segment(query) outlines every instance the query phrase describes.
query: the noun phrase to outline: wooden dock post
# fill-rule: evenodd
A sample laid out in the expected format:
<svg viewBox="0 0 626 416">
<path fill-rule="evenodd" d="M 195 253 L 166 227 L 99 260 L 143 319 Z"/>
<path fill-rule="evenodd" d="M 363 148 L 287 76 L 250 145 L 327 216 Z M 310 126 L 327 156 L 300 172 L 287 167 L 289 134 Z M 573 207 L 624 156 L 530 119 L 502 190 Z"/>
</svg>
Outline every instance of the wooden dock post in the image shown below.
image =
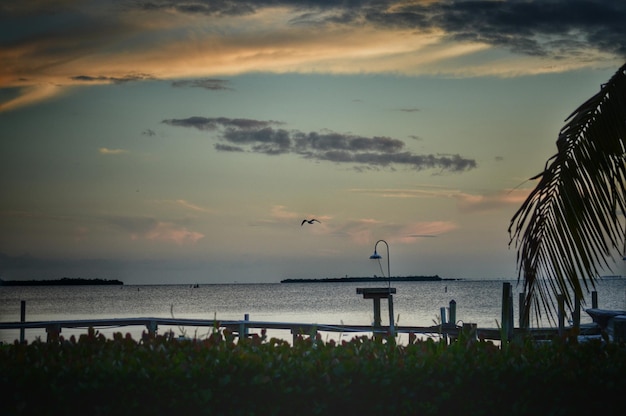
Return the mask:
<svg viewBox="0 0 626 416">
<path fill-rule="evenodd" d="M 240 339 L 244 339 L 248 337 L 248 328 L 246 322 L 249 321 L 249 314 L 244 314 L 244 321 L 240 322 L 239 331 L 239 337 Z"/>
<path fill-rule="evenodd" d="M 510 341 L 512 337 L 514 323 L 512 318 L 513 316 L 513 308 L 511 284 L 508 282 L 503 282 L 502 299 L 501 322 L 501 328 L 503 335 L 503 341 Z"/>
<path fill-rule="evenodd" d="M 382 329 L 381 317 L 380 302 L 382 298 L 391 299 L 389 300 L 390 318 L 390 332 L 394 335 L 393 310 L 393 305 L 392 294 L 396 294 L 396 288 L 388 288 L 356 288 L 356 294 L 362 294 L 364 299 L 373 299 L 374 317 L 374 321 L 373 325 L 375 330 L 379 330 Z"/>
<path fill-rule="evenodd" d="M 518 297 L 519 307 L 519 327 L 525 329 L 529 329 L 529 322 L 530 314 L 527 314 L 525 301 L 526 301 L 526 292 L 520 292 Z"/>
<path fill-rule="evenodd" d="M 565 313 L 564 308 L 565 298 L 563 294 L 558 294 L 557 296 L 558 312 L 557 310 L 558 322 L 558 334 L 561 338 L 564 334 L 565 326 Z"/>
<path fill-rule="evenodd" d="M 60 336 L 61 330 L 61 326 L 57 324 L 53 324 L 55 325 L 50 325 L 46 327 L 47 338 L 46 342 L 53 342 L 58 341 Z"/>
<path fill-rule="evenodd" d="M 25 322 L 26 312 L 26 302 L 23 300 L 21 300 L 20 315 L 20 322 Z M 25 339 L 25 330 L 22 326 L 22 328 L 20 328 L 20 343 L 24 343 Z"/>
<path fill-rule="evenodd" d="M 156 322 L 152 320 L 148 322 L 148 323 L 146 326 L 150 337 L 155 337 L 158 329 L 158 326 Z"/>
<path fill-rule="evenodd" d="M 444 307 L 440 307 L 440 315 L 441 325 L 444 325 L 448 323 L 446 311 L 446 308 Z"/>
<path fill-rule="evenodd" d="M 598 307 L 598 296 L 597 291 L 592 291 L 592 309 L 597 309 Z"/>
<path fill-rule="evenodd" d="M 447 332 L 444 331 L 445 326 L 446 328 L 447 323 L 446 308 L 444 307 L 440 307 L 440 309 L 441 331 L 443 335 L 443 340 L 447 345 L 448 343 L 448 337 Z"/>
<path fill-rule="evenodd" d="M 452 299 L 449 303 L 449 323 L 453 325 L 456 325 L 457 320 L 456 315 L 456 301 Z"/>
<path fill-rule="evenodd" d="M 389 327 L 390 335 L 391 337 L 395 337 L 395 329 L 394 314 L 393 295 L 389 294 L 388 300 L 389 318 Z"/>
<path fill-rule="evenodd" d="M 577 329 L 580 329 L 580 325 L 581 301 L 580 297 L 576 294 L 575 293 L 574 303 L 574 307 L 572 323 L 573 327 Z"/>
</svg>

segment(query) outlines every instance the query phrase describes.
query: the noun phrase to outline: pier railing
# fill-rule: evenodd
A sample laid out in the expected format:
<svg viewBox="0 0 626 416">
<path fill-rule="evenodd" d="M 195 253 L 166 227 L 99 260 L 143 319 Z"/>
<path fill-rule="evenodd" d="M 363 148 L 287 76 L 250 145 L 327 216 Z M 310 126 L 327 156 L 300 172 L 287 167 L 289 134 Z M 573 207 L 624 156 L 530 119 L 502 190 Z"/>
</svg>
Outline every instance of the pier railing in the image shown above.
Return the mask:
<svg viewBox="0 0 626 416">
<path fill-rule="evenodd" d="M 249 336 L 251 330 L 278 330 L 289 331 L 294 340 L 299 336 L 309 336 L 313 337 L 320 332 L 324 332 L 348 334 L 370 334 L 374 336 L 384 336 L 389 335 L 388 327 L 376 328 L 370 325 L 342 325 L 260 321 L 240 320 L 213 320 L 148 317 L 133 318 L 66 320 L 22 322 L 0 322 L 0 330 L 20 329 L 20 342 L 24 341 L 24 331 L 28 329 L 45 329 L 47 336 L 47 341 L 57 340 L 62 333 L 62 329 L 86 329 L 91 328 L 98 329 L 107 328 L 144 327 L 148 335 L 153 336 L 157 334 L 159 326 L 179 327 L 213 328 L 217 330 L 227 329 L 240 338 Z M 431 337 L 441 337 L 445 339 L 456 339 L 462 331 L 466 331 L 477 339 L 488 340 L 500 340 L 504 337 L 501 328 L 477 328 L 475 324 L 465 324 L 461 326 L 450 324 L 443 324 L 430 326 L 395 326 L 395 334 L 416 335 Z M 538 328 L 526 329 L 514 328 L 514 334 L 523 333 L 536 339 L 549 339 L 560 334 L 560 328 Z M 595 335 L 600 333 L 598 327 L 592 326 L 584 329 L 580 334 Z"/>
<path fill-rule="evenodd" d="M 456 313 L 456 302 L 452 299 L 448 309 L 441 307 L 441 324 L 426 326 L 390 326 L 381 326 L 379 320 L 373 325 L 345 325 L 285 322 L 250 321 L 247 313 L 242 320 L 194 319 L 151 317 L 101 319 L 67 320 L 33 321 L 27 322 L 25 318 L 25 301 L 21 301 L 21 320 L 17 322 L 0 322 L 0 330 L 20 330 L 19 342 L 25 342 L 25 329 L 45 329 L 47 341 L 56 340 L 60 337 L 63 329 L 103 329 L 131 327 L 145 327 L 148 336 L 157 335 L 159 326 L 186 328 L 190 327 L 201 328 L 212 328 L 218 330 L 228 330 L 238 337 L 248 337 L 251 330 L 276 330 L 289 331 L 294 341 L 299 336 L 315 336 L 320 332 L 344 334 L 368 334 L 379 337 L 402 335 L 409 335 L 409 342 L 417 336 L 440 337 L 447 341 L 457 339 L 462 332 L 477 339 L 499 341 L 508 341 L 520 334 L 538 340 L 565 336 L 572 334 L 593 336 L 602 334 L 602 327 L 596 324 L 580 325 L 580 307 L 577 299 L 571 327 L 565 325 L 565 315 L 563 301 L 559 301 L 559 312 L 558 327 L 529 328 L 527 323 L 522 320 L 523 312 L 521 308 L 524 301 L 520 293 L 520 320 L 519 327 L 515 327 L 513 316 L 513 301 L 510 283 L 503 283 L 502 319 L 499 328 L 478 328 L 474 323 L 465 323 L 457 326 Z M 618 332 L 626 337 L 626 320 L 619 321 L 620 327 Z M 594 290 L 592 294 L 592 308 L 597 308 L 597 294 Z M 374 302 L 375 314 L 377 306 Z M 446 317 L 446 309 L 450 313 Z"/>
</svg>

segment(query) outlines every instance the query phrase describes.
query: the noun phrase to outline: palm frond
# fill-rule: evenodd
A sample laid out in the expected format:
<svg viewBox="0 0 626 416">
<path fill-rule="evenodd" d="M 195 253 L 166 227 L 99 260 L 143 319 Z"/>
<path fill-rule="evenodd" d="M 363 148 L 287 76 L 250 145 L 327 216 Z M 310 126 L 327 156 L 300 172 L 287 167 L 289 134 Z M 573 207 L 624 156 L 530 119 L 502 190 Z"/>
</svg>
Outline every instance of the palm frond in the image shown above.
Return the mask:
<svg viewBox="0 0 626 416">
<path fill-rule="evenodd" d="M 607 83 L 601 86 L 600 92 L 578 107 L 568 118 L 557 139 L 557 154 L 548 159 L 544 171 L 535 177 L 540 181 L 513 217 L 509 225 L 510 243 L 517 248 L 518 281 L 523 280 L 526 295 L 524 311 L 528 314 L 532 309 L 539 321 L 544 310 L 551 321 L 554 315 L 557 294 L 564 294 L 566 306 L 573 309 L 573 294 L 584 300 L 583 285 L 587 290 L 594 288 L 601 270 L 611 269 L 609 260 L 614 260 L 615 253 L 626 245 L 624 218 L 626 189 L 626 63 Z"/>
</svg>

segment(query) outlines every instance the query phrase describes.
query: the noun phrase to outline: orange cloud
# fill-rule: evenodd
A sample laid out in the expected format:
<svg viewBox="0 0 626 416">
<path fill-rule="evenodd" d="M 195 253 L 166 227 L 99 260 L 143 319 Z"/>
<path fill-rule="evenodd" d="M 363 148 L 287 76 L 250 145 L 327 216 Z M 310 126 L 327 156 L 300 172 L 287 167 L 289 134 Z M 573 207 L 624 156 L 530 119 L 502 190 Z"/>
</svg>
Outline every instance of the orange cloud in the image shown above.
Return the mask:
<svg viewBox="0 0 626 416">
<path fill-rule="evenodd" d="M 460 210 L 469 212 L 490 210 L 512 205 L 521 205 L 531 191 L 530 189 L 516 189 L 502 190 L 497 192 L 485 194 L 475 194 L 459 191 L 461 190 L 433 187 L 425 187 L 418 189 L 352 189 L 349 191 L 381 197 L 390 198 L 448 198 L 456 200 Z"/>
<path fill-rule="evenodd" d="M 121 154 L 128 153 L 128 151 L 124 149 L 111 149 L 104 147 L 102 147 L 98 149 L 99 153 L 105 155 L 117 155 Z"/>
<path fill-rule="evenodd" d="M 180 199 L 174 201 L 179 205 L 185 208 L 192 209 L 190 210 L 201 212 L 210 212 L 210 210 L 208 209 L 192 203 L 186 200 Z"/>
<path fill-rule="evenodd" d="M 500 208 L 506 206 L 521 206 L 531 191 L 530 189 L 516 189 L 512 190 L 506 190 L 491 194 L 484 195 L 463 193 L 459 193 L 454 196 L 458 203 L 459 209 L 467 212 L 486 211 Z"/>
<path fill-rule="evenodd" d="M 94 23 L 93 28 L 83 24 L 80 32 L 34 37 L 4 48 L 0 52 L 0 85 L 21 89 L 19 96 L 0 105 L 0 111 L 10 110 L 52 97 L 72 87 L 153 79 L 173 79 L 244 74 L 249 72 L 358 74 L 387 72 L 411 75 L 437 72 L 436 63 L 486 49 L 486 44 L 453 44 L 444 42 L 444 31 L 416 32 L 410 29 L 384 28 L 368 24 L 349 26 L 328 24 L 323 31 L 314 25 L 294 25 L 290 21 L 300 13 L 287 8 L 266 8 L 249 15 L 212 17 L 163 11 L 140 11 L 91 17 Z"/>
<path fill-rule="evenodd" d="M 172 223 L 162 222 L 158 222 L 154 227 L 145 234 L 145 238 L 149 240 L 163 242 L 172 242 L 181 245 L 188 243 L 195 243 L 199 240 L 205 237 L 205 235 L 201 233 L 190 231 L 184 227 L 178 227 Z"/>
</svg>

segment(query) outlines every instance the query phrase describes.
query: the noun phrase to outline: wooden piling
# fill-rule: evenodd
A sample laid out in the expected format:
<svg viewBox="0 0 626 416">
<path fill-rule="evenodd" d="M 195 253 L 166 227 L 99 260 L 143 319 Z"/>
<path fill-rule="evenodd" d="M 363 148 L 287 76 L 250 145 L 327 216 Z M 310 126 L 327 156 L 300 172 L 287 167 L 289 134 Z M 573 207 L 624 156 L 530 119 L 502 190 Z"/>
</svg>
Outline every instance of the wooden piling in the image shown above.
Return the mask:
<svg viewBox="0 0 626 416">
<path fill-rule="evenodd" d="M 456 315 L 456 301 L 452 299 L 449 303 L 449 323 L 453 325 L 456 325 L 457 320 Z"/>
<path fill-rule="evenodd" d="M 558 319 L 558 333 L 561 338 L 564 335 L 565 327 L 565 313 L 564 309 L 565 303 L 565 298 L 563 294 L 558 294 L 557 297 L 557 301 L 558 309 L 557 313 Z"/>
<path fill-rule="evenodd" d="M 446 311 L 446 308 L 444 307 L 440 307 L 440 316 L 441 324 L 444 325 L 448 323 Z"/>
<path fill-rule="evenodd" d="M 58 341 L 60 336 L 61 330 L 61 326 L 57 324 L 53 324 L 46 327 L 47 338 L 47 342 L 53 342 Z"/>
<path fill-rule="evenodd" d="M 395 337 L 395 329 L 394 314 L 393 295 L 389 294 L 388 300 L 389 318 L 389 329 L 390 335 L 391 337 Z"/>
<path fill-rule="evenodd" d="M 374 321 L 373 325 L 374 329 L 379 331 L 382 329 L 380 301 L 382 297 L 388 299 L 390 319 L 390 331 L 393 335 L 395 331 L 393 320 L 393 305 L 392 294 L 396 294 L 396 288 L 356 288 L 356 294 L 362 294 L 364 299 L 373 299 L 374 317 Z"/>
<path fill-rule="evenodd" d="M 150 337 L 155 337 L 158 329 L 158 326 L 155 320 L 150 320 L 146 326 Z"/>
<path fill-rule="evenodd" d="M 502 298 L 501 323 L 501 328 L 503 335 L 504 340 L 510 341 L 512 337 L 514 324 L 512 318 L 513 314 L 512 303 L 512 296 L 511 285 L 508 281 L 503 283 Z"/>
<path fill-rule="evenodd" d="M 248 333 L 248 328 L 247 323 L 249 320 L 249 314 L 244 314 L 244 321 L 241 322 L 239 328 L 239 338 L 242 339 L 247 338 L 249 334 Z"/>
<path fill-rule="evenodd" d="M 521 292 L 518 297 L 519 309 L 519 327 L 524 329 L 528 329 L 529 325 L 529 314 L 526 313 L 526 309 L 525 300 L 526 296 L 525 292 Z"/>
<path fill-rule="evenodd" d="M 449 341 L 448 333 L 443 330 L 448 326 L 448 322 L 446 314 L 446 307 L 440 307 L 440 312 L 441 328 L 443 336 L 442 335 L 443 340 L 447 345 Z"/>
<path fill-rule="evenodd" d="M 592 291 L 592 307 L 593 309 L 597 309 L 598 307 L 598 296 L 597 291 Z"/>
<path fill-rule="evenodd" d="M 581 301 L 580 297 L 576 294 L 575 293 L 574 302 L 574 307 L 572 321 L 572 326 L 577 329 L 580 329 L 580 325 Z"/>
<path fill-rule="evenodd" d="M 20 311 L 20 322 L 25 322 L 26 314 L 26 303 L 23 299 L 21 302 Z M 25 328 L 21 327 L 23 328 L 20 328 L 20 343 L 24 343 L 25 341 Z"/>
</svg>

